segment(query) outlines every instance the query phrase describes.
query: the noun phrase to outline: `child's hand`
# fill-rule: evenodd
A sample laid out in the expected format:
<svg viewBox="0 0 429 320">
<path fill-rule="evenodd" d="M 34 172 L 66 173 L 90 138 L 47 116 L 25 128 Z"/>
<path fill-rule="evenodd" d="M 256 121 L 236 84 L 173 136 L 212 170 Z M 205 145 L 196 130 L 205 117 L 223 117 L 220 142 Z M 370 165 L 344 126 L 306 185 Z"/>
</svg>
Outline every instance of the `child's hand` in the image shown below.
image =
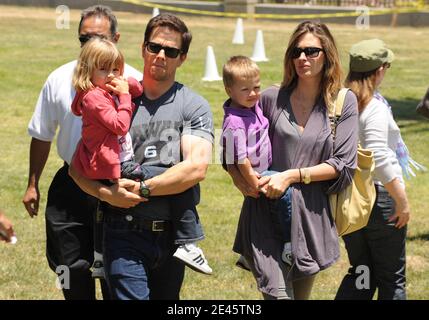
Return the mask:
<svg viewBox="0 0 429 320">
<path fill-rule="evenodd" d="M 127 78 L 126 80 L 123 76 L 119 76 L 121 77 L 115 78 L 107 84 L 106 85 L 113 93 L 117 95 L 124 94 L 128 94 L 129 92 L 129 88 Z"/>
<path fill-rule="evenodd" d="M 129 92 L 132 96 L 134 98 L 141 96 L 143 92 L 143 87 L 140 82 L 135 79 L 132 77 L 128 77 Z"/>
</svg>

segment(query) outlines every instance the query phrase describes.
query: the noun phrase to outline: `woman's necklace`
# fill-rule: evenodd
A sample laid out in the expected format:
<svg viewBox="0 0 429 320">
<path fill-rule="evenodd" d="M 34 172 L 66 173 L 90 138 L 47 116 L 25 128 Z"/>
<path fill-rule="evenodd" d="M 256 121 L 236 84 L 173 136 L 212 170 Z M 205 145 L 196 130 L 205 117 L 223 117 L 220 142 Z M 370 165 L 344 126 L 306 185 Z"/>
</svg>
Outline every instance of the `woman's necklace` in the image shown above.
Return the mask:
<svg viewBox="0 0 429 320">
<path fill-rule="evenodd" d="M 292 101 L 292 105 L 295 107 L 293 109 L 303 116 L 308 116 L 311 112 L 313 110 L 314 104 L 310 103 L 309 103 L 306 101 L 302 101 L 302 100 L 295 97 L 293 97 Z"/>
</svg>

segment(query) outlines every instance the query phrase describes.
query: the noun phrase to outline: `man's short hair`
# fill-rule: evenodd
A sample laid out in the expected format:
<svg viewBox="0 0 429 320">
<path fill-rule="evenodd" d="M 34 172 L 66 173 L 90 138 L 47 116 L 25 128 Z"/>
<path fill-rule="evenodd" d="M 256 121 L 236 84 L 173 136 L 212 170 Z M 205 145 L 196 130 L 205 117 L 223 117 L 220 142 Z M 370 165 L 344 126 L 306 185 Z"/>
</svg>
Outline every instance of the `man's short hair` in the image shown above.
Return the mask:
<svg viewBox="0 0 429 320">
<path fill-rule="evenodd" d="M 252 78 L 259 76 L 260 72 L 259 68 L 256 63 L 246 56 L 242 56 L 238 55 L 239 56 L 233 56 L 227 61 L 223 67 L 223 78 L 224 86 L 229 88 L 234 85 L 234 81 L 238 79 L 243 78 L 247 79 Z"/>
<path fill-rule="evenodd" d="M 103 18 L 103 17 L 109 20 L 110 24 L 110 31 L 112 40 L 118 31 L 118 25 L 117 20 L 110 7 L 102 5 L 95 5 L 84 9 L 81 13 L 81 20 L 80 20 L 78 32 L 80 33 L 81 28 L 84 20 L 88 18 L 93 16 Z"/>
<path fill-rule="evenodd" d="M 154 17 L 149 21 L 145 31 L 144 40 L 145 44 L 150 41 L 151 34 L 155 28 L 160 27 L 166 27 L 171 29 L 181 34 L 182 43 L 181 44 L 181 53 L 187 54 L 190 44 L 192 40 L 192 34 L 188 29 L 185 23 L 179 18 L 174 15 L 167 13 L 163 13 Z"/>
</svg>

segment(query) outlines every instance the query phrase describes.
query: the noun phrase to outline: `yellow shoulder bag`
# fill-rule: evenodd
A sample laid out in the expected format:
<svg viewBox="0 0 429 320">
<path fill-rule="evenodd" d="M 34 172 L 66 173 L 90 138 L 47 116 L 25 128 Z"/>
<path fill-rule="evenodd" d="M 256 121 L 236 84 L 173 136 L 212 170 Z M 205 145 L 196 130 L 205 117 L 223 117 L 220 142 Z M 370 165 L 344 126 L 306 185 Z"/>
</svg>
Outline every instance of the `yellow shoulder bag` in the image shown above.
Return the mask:
<svg viewBox="0 0 429 320">
<path fill-rule="evenodd" d="M 375 187 L 373 182 L 372 175 L 375 165 L 372 151 L 368 149 L 363 149 L 358 144 L 357 155 L 357 167 L 351 184 L 345 189 L 336 194 L 330 194 L 329 199 L 331 211 L 336 225 L 337 231 L 339 236 L 343 236 L 352 232 L 359 230 L 367 225 L 376 197 Z M 343 87 L 340 91 L 334 104 L 333 119 L 331 117 L 331 127 L 334 141 L 335 143 L 335 136 L 336 122 L 341 115 L 346 94 L 348 89 Z"/>
</svg>

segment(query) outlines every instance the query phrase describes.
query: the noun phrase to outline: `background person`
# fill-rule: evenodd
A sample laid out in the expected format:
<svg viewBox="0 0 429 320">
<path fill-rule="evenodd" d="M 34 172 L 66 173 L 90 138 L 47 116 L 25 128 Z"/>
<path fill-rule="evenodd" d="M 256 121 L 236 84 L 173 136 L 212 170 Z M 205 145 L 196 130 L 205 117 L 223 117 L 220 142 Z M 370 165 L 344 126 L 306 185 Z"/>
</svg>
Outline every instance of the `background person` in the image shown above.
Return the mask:
<svg viewBox="0 0 429 320">
<path fill-rule="evenodd" d="M 379 39 L 363 40 L 352 46 L 349 53 L 350 57 L 350 70 L 345 83 L 357 96 L 359 108 L 359 138 L 362 148 L 373 150 L 375 162 L 374 179 L 376 190 L 376 200 L 367 226 L 343 237 L 351 266 L 347 274 L 342 281 L 335 299 L 355 300 L 353 299 L 371 300 L 378 288 L 378 300 L 399 300 L 406 299 L 406 259 L 405 250 L 407 226 L 410 216 L 410 210 L 402 174 L 402 170 L 396 154 L 396 149 L 400 140 L 400 130 L 393 118 L 390 108 L 378 95 L 376 91 L 382 82 L 387 71 L 394 59 L 394 53 Z M 356 273 L 357 266 L 368 266 L 370 273 L 369 288 L 356 288 L 356 278 L 362 273 Z"/>
</svg>

